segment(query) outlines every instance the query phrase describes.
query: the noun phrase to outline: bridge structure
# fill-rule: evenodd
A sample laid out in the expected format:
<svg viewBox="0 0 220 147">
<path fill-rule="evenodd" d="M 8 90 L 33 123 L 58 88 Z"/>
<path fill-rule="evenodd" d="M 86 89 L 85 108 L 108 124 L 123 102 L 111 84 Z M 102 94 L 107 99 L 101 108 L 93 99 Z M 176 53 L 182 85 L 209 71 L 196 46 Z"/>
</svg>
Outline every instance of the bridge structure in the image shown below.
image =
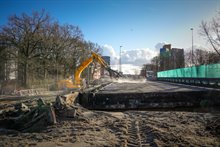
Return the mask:
<svg viewBox="0 0 220 147">
<path fill-rule="evenodd" d="M 122 110 L 156 110 L 160 109 L 171 110 L 199 110 L 203 109 L 204 110 L 209 110 L 214 108 L 218 108 L 220 105 L 220 89 L 207 87 L 202 87 L 198 86 L 167 82 L 163 81 L 144 81 L 140 82 L 136 81 L 131 82 L 127 81 L 128 82 L 114 82 L 104 86 L 100 89 L 90 90 L 82 94 L 79 98 L 79 103 L 85 107 L 90 109 L 107 110 L 113 111 Z"/>
</svg>

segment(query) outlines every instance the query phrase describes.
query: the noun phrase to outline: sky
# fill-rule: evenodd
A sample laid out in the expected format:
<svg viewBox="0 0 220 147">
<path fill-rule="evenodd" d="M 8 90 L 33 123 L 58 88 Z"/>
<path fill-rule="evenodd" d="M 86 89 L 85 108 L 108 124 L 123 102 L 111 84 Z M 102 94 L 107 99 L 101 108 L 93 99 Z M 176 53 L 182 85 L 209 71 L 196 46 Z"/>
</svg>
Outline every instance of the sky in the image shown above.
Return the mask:
<svg viewBox="0 0 220 147">
<path fill-rule="evenodd" d="M 78 26 L 83 32 L 85 40 L 99 44 L 103 49 L 103 55 L 107 55 L 111 56 L 111 63 L 113 68 L 118 69 L 120 46 L 121 46 L 122 71 L 125 73 L 137 73 L 141 66 L 146 63 L 149 63 L 152 57 L 156 56 L 160 47 L 165 43 L 170 43 L 173 47 L 186 49 L 191 47 L 192 32 L 189 28 L 194 28 L 194 44 L 198 46 L 209 47 L 208 43 L 199 34 L 199 27 L 202 20 L 209 21 L 220 11 L 220 0 L 0 0 L 0 25 L 3 25 L 7 23 L 8 16 L 15 14 L 19 15 L 24 12 L 30 14 L 34 11 L 40 11 L 43 9 L 62 24 L 70 24 Z"/>
</svg>

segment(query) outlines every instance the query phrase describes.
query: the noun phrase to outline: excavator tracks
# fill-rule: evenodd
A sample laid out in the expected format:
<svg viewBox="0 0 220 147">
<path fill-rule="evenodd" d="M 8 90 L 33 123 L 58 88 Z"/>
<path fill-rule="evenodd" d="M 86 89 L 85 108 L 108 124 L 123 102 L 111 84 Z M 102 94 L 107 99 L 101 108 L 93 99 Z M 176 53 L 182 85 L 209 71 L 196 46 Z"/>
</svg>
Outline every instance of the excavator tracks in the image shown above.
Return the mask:
<svg viewBox="0 0 220 147">
<path fill-rule="evenodd" d="M 146 118 L 136 117 L 134 116 L 136 115 L 130 115 L 129 119 L 128 117 L 127 126 L 128 130 L 127 143 L 125 146 L 130 147 L 146 147 L 150 146 L 152 147 L 157 146 L 155 142 L 156 137 L 154 133 L 153 132 L 152 128 L 146 125 L 147 122 L 144 119 Z"/>
<path fill-rule="evenodd" d="M 139 122 L 137 121 L 133 121 L 129 123 L 128 126 L 128 135 L 129 135 L 128 139 L 127 143 L 128 142 L 127 146 L 130 147 L 141 146 L 141 139 L 139 127 Z"/>
</svg>

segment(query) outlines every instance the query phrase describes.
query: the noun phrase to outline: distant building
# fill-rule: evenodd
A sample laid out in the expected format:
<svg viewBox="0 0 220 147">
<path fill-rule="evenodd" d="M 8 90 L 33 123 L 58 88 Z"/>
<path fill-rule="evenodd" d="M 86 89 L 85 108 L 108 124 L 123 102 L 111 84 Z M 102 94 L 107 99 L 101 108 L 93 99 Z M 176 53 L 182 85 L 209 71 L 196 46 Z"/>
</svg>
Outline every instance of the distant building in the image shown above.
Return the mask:
<svg viewBox="0 0 220 147">
<path fill-rule="evenodd" d="M 168 70 L 172 69 L 181 68 L 185 67 L 184 54 L 184 49 L 175 48 L 171 48 L 171 44 L 167 44 L 163 46 L 164 47 L 160 49 L 160 71 Z"/>
<path fill-rule="evenodd" d="M 171 50 L 171 44 L 165 44 L 163 47 L 163 49 L 167 49 Z"/>
<path fill-rule="evenodd" d="M 110 65 L 110 56 L 102 56 L 103 60 L 109 65 Z"/>
</svg>

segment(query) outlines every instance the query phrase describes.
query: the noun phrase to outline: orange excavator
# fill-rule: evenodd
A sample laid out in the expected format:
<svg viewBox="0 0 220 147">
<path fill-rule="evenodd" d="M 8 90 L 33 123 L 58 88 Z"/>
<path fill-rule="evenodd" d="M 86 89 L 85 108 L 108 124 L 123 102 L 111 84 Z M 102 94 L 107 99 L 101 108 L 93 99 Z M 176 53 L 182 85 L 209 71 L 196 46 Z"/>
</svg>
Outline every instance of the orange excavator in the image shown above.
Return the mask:
<svg viewBox="0 0 220 147">
<path fill-rule="evenodd" d="M 116 71 L 111 69 L 110 67 L 104 60 L 101 56 L 94 52 L 93 51 L 91 56 L 92 57 L 90 57 L 81 63 L 81 64 L 76 70 L 74 74 L 74 79 L 71 78 L 73 77 L 67 78 L 69 79 L 62 80 L 58 82 L 58 86 L 59 88 L 61 87 L 70 88 L 68 89 L 77 88 L 81 88 L 83 83 L 83 82 L 80 76 L 81 76 L 81 74 L 85 69 L 86 68 L 93 62 L 95 61 L 99 63 L 102 66 L 109 72 L 110 76 L 110 77 L 114 77 L 117 78 L 122 77 L 122 75 Z"/>
</svg>

